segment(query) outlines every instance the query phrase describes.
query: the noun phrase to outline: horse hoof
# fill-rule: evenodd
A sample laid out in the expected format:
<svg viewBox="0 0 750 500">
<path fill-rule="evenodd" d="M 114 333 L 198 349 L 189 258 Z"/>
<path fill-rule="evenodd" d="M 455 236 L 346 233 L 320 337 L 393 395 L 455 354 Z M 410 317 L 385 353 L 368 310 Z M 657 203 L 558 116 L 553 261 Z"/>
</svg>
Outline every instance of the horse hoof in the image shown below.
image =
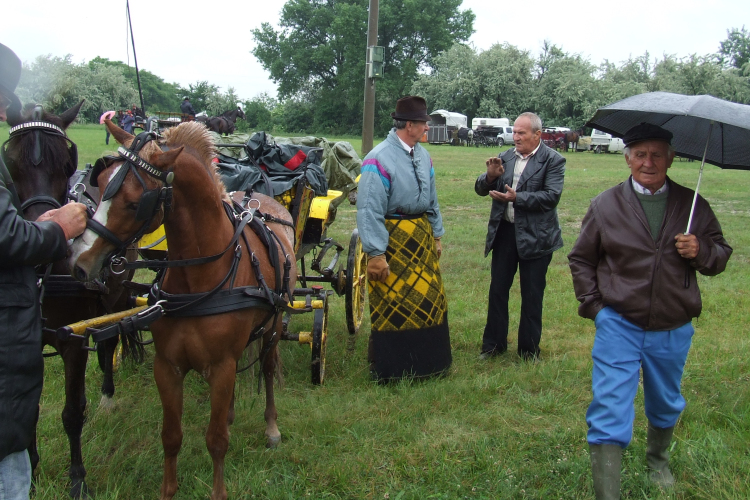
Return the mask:
<svg viewBox="0 0 750 500">
<path fill-rule="evenodd" d="M 72 485 L 69 493 L 71 498 L 79 500 L 89 500 L 93 499 L 94 495 L 93 491 L 87 485 L 85 481 L 82 480 L 78 481 L 74 481 Z"/>
<path fill-rule="evenodd" d="M 107 412 L 111 411 L 114 408 L 115 404 L 114 399 L 105 395 L 102 395 L 102 397 L 100 401 L 99 408 L 104 411 Z"/>
<path fill-rule="evenodd" d="M 266 447 L 269 449 L 274 449 L 278 446 L 281 441 L 281 435 L 277 435 L 279 436 L 267 436 L 267 440 Z"/>
</svg>

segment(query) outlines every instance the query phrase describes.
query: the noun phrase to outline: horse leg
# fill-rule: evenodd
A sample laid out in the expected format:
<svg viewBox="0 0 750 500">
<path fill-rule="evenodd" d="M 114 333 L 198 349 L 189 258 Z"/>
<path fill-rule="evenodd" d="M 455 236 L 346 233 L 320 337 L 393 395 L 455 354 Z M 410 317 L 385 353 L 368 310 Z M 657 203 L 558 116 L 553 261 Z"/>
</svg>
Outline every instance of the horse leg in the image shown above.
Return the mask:
<svg viewBox="0 0 750 500">
<path fill-rule="evenodd" d="M 161 401 L 163 413 L 162 432 L 162 441 L 164 452 L 164 469 L 160 500 L 171 500 L 178 489 L 177 478 L 177 456 L 181 447 L 183 436 L 181 425 L 181 420 L 183 409 L 183 385 L 185 374 L 176 367 L 172 365 L 157 353 L 154 362 L 154 375 Z"/>
<path fill-rule="evenodd" d="M 273 448 L 277 447 L 281 440 L 281 435 L 277 425 L 277 420 L 278 416 L 275 404 L 274 389 L 274 376 L 276 371 L 279 354 L 277 345 L 278 341 L 277 335 L 272 338 L 264 336 L 264 345 L 262 351 L 267 351 L 262 361 L 266 396 L 266 406 L 264 416 L 266 423 L 266 429 L 265 433 L 267 440 L 267 448 Z M 280 321 L 276 326 L 276 331 L 282 332 Z M 267 349 L 266 344 L 270 342 L 274 343 Z"/>
<path fill-rule="evenodd" d="M 85 481 L 86 473 L 82 458 L 81 439 L 82 431 L 85 420 L 86 399 L 85 388 L 85 375 L 88 357 L 88 351 L 84 350 L 82 341 L 70 341 L 61 350 L 61 355 L 64 361 L 65 373 L 65 390 L 66 400 L 62 415 L 62 422 L 69 441 L 71 461 L 69 472 L 71 484 L 69 495 L 73 498 L 89 498 L 90 491 Z"/>
<path fill-rule="evenodd" d="M 119 341 L 117 336 L 99 343 L 97 349 L 97 353 L 99 365 L 103 373 L 103 377 L 101 389 L 102 397 L 100 405 L 107 408 L 112 407 L 112 399 L 115 392 L 115 388 L 113 378 L 113 373 L 114 369 L 113 362 L 114 355 Z"/>
<path fill-rule="evenodd" d="M 227 500 L 227 493 L 224 480 L 224 463 L 229 444 L 229 433 L 228 424 L 230 408 L 233 402 L 236 371 L 236 363 L 233 359 L 229 358 L 224 361 L 211 367 L 208 378 L 211 398 L 211 415 L 206 437 L 206 445 L 213 462 L 213 485 L 210 500 Z"/>
</svg>

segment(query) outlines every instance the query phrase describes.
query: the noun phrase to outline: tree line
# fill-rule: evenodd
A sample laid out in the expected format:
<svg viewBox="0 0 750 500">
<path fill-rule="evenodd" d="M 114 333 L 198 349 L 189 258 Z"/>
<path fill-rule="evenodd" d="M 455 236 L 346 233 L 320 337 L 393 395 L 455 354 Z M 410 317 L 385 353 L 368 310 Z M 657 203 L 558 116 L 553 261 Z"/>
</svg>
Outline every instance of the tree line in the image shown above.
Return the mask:
<svg viewBox="0 0 750 500">
<path fill-rule="evenodd" d="M 431 2 L 394 0 L 380 4 L 378 43 L 385 47 L 384 77 L 376 83 L 376 134 L 381 137 L 391 128 L 390 114 L 398 98 L 411 93 L 425 96 L 430 110 L 445 109 L 472 117 L 480 116 L 513 118 L 525 111 L 536 111 L 548 125 L 579 127 L 601 106 L 640 93 L 659 90 L 688 94 L 709 94 L 735 102 L 750 103 L 750 33 L 743 27 L 730 29 L 715 54 L 653 57 L 648 53 L 617 63 L 606 60 L 596 65 L 579 54 L 567 53 L 550 41 L 545 41 L 538 55 L 505 42 L 480 51 L 466 43 L 473 32 L 475 16 L 471 10 L 460 10 L 462 0 Z M 237 123 L 239 130 L 271 130 L 289 133 L 361 134 L 362 120 L 368 0 L 289 0 L 282 9 L 278 30 L 266 23 L 251 31 L 257 45 L 252 51 L 279 87 L 276 97 L 264 93 L 242 100 L 231 87 L 225 91 L 205 80 L 184 86 L 166 82 L 151 71 L 140 70 L 146 112 L 177 111 L 183 96 L 189 96 L 196 111 L 218 114 L 241 104 L 247 119 Z M 70 57 L 41 56 L 25 66 L 18 92 L 23 102 L 40 102 L 56 113 L 86 99 L 81 115 L 83 121 L 95 122 L 103 111 L 139 105 L 134 68 L 120 62 L 98 57 L 87 63 L 74 64 Z"/>
</svg>

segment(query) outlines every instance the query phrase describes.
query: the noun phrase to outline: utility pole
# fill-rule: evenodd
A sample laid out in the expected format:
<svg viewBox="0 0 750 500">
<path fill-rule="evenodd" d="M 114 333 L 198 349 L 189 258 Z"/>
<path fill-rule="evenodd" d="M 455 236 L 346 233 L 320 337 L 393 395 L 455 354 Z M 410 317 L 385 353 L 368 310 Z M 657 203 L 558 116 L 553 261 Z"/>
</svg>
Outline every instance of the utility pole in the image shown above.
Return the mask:
<svg viewBox="0 0 750 500">
<path fill-rule="evenodd" d="M 369 0 L 368 32 L 367 37 L 366 69 L 365 76 L 364 101 L 364 109 L 362 139 L 362 155 L 364 156 L 372 150 L 373 146 L 374 124 L 375 92 L 375 75 L 378 73 L 373 71 L 372 50 L 377 44 L 379 5 L 379 0 Z M 381 51 L 380 73 L 382 76 L 382 53 Z"/>
</svg>

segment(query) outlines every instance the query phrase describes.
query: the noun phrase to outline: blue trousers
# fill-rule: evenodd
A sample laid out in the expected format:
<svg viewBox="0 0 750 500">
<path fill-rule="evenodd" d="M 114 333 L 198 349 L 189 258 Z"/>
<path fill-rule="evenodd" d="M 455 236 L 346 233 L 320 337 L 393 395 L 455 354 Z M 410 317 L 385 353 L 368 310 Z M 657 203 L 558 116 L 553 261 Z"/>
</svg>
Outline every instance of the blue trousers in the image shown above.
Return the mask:
<svg viewBox="0 0 750 500">
<path fill-rule="evenodd" d="M 592 352 L 593 364 L 592 384 L 593 400 L 587 411 L 586 420 L 589 427 L 587 441 L 591 444 L 617 444 L 624 448 L 632 440 L 633 422 L 635 417 L 634 402 L 639 382 L 639 373 L 642 368 L 646 417 L 656 428 L 673 428 L 686 404 L 680 390 L 682 374 L 694 331 L 692 324 L 688 323 L 676 329 L 667 331 L 646 331 L 630 322 L 609 307 L 605 307 L 598 314 L 595 321 L 596 335 Z"/>
<path fill-rule="evenodd" d="M 28 500 L 30 491 L 31 481 L 31 468 L 29 456 L 27 450 L 23 450 L 9 454 L 0 463 L 0 500 Z"/>
</svg>

